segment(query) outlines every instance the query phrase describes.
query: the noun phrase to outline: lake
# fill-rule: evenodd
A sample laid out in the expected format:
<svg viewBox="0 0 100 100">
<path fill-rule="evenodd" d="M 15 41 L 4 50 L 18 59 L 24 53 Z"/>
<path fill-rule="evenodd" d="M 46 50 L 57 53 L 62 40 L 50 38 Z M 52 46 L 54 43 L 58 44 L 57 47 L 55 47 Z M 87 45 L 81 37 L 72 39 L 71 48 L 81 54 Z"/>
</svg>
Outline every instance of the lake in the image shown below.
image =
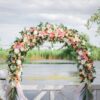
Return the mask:
<svg viewBox="0 0 100 100">
<path fill-rule="evenodd" d="M 46 84 L 50 85 L 48 84 L 53 85 L 60 85 L 73 84 L 80 81 L 79 80 L 77 73 L 77 65 L 75 64 L 24 64 L 23 67 L 22 82 L 20 83 L 25 84 L 32 85 L 32 84 L 36 85 L 34 84 L 41 85 L 48 85 Z M 94 65 L 96 67 L 97 75 L 96 73 L 96 78 L 94 82 L 94 83 L 99 84 L 100 84 L 100 61 L 96 61 L 95 60 Z M 1 65 L 0 66 L 0 67 L 4 66 L 8 66 L 5 64 Z"/>
<path fill-rule="evenodd" d="M 61 85 L 72 84 L 78 82 L 79 82 L 79 78 L 77 74 L 77 65 L 75 64 L 24 64 L 23 67 L 22 84 L 34 84 L 43 85 L 48 84 L 59 85 L 63 84 Z M 96 68 L 97 73 L 96 74 L 96 78 L 94 82 L 94 83 L 98 84 L 96 83 L 100 84 L 100 63 L 99 61 L 95 61 L 94 64 L 94 65 Z"/>
</svg>

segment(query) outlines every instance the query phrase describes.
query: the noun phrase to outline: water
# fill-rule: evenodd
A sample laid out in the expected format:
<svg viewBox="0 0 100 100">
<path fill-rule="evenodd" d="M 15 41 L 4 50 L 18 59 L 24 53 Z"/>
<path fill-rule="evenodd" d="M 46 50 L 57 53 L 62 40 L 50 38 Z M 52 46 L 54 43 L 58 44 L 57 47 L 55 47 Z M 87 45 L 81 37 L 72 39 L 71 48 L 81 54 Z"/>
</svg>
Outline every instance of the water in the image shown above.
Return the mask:
<svg viewBox="0 0 100 100">
<path fill-rule="evenodd" d="M 79 81 L 78 75 L 77 77 L 76 74 L 78 72 L 77 69 L 76 64 L 24 64 L 23 67 L 22 83 L 23 84 L 34 85 L 32 84 L 36 85 L 34 84 L 42 85 L 40 84 L 45 85 L 45 84 L 48 85 L 50 84 L 51 86 L 52 84 L 55 85 L 61 85 L 72 84 Z M 95 61 L 94 65 L 96 68 L 96 78 L 94 82 L 96 84 L 100 84 L 100 61 Z M 6 65 L 0 65 L 0 69 L 3 66 L 8 66 Z"/>
<path fill-rule="evenodd" d="M 68 82 L 72 83 L 70 82 L 74 82 L 72 81 L 76 79 L 76 77 L 70 74 L 78 71 L 77 70 L 76 63 L 75 65 L 71 64 L 27 64 L 25 66 L 24 64 L 23 73 L 22 78 L 23 76 L 22 84 L 40 84 L 38 85 L 43 84 L 66 84 L 66 81 L 68 84 Z"/>
<path fill-rule="evenodd" d="M 77 69 L 76 64 L 25 64 L 27 65 L 23 65 L 23 73 L 22 78 L 23 76 L 22 84 L 46 84 L 46 85 L 48 84 L 59 85 L 63 84 L 64 85 L 68 84 L 72 84 L 76 82 L 79 82 L 79 79 L 77 75 L 75 74 L 78 72 Z M 94 65 L 96 68 L 97 73 L 96 74 L 96 78 L 94 82 L 94 83 L 99 84 L 100 84 L 100 62 L 98 61 L 97 60 L 94 64 Z"/>
</svg>

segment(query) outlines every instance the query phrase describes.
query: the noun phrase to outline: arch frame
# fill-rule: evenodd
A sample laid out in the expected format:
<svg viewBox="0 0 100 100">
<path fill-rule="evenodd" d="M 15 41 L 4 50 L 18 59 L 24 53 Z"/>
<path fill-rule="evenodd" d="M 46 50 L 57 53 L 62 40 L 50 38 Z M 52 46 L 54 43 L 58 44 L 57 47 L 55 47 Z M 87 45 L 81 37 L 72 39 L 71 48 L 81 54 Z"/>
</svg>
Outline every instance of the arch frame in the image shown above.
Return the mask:
<svg viewBox="0 0 100 100">
<path fill-rule="evenodd" d="M 93 63 L 93 60 L 91 56 L 90 48 L 88 48 L 86 42 L 80 35 L 77 30 L 71 29 L 69 29 L 65 26 L 61 24 L 62 25 L 55 25 L 48 23 L 40 23 L 39 25 L 35 27 L 31 27 L 20 32 L 21 36 L 21 37 L 16 39 L 10 49 L 8 58 L 9 76 L 10 91 L 11 94 L 13 90 L 16 94 L 15 97 L 11 97 L 8 95 L 9 100 L 12 98 L 18 98 L 17 97 L 16 95 L 20 93 L 21 95 L 20 91 L 22 91 L 20 83 L 21 80 L 22 66 L 24 59 L 28 51 L 36 46 L 42 45 L 45 41 L 55 42 L 56 41 L 62 42 L 73 48 L 73 50 L 75 50 L 77 58 L 76 60 L 78 65 L 79 74 L 80 80 L 81 83 L 85 83 L 84 87 L 87 88 L 88 88 L 87 86 L 92 83 L 95 77 L 95 71 Z M 23 95 L 24 100 L 26 100 L 24 94 Z M 16 99 L 12 99 L 14 100 Z"/>
</svg>

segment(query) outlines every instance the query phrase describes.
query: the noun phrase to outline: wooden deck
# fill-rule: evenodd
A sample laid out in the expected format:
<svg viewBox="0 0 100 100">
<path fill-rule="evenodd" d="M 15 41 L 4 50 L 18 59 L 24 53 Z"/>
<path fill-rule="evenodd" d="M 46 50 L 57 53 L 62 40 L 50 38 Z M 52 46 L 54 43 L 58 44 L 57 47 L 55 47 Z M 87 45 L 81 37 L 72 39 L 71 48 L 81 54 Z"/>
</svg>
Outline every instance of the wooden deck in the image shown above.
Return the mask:
<svg viewBox="0 0 100 100">
<path fill-rule="evenodd" d="M 47 100 L 42 98 L 45 97 L 46 94 L 50 94 L 48 96 L 48 100 L 78 100 L 77 99 L 79 91 L 76 89 L 80 87 L 79 86 L 78 84 L 74 85 L 73 84 L 69 84 L 67 85 L 63 85 L 65 86 L 61 85 L 56 86 L 52 85 L 41 86 L 35 85 L 28 85 L 30 86 L 26 85 L 22 85 L 23 90 L 26 91 L 39 91 L 39 93 L 36 93 L 38 94 L 34 97 L 33 98 L 32 100 Z M 100 100 L 100 85 L 92 85 L 93 92 L 94 98 L 94 100 Z M 59 99 L 58 98 L 59 96 Z"/>
<path fill-rule="evenodd" d="M 29 100 L 77 100 L 78 95 L 79 91 L 79 84 L 69 84 L 65 85 L 43 85 L 45 86 L 41 85 L 42 86 L 38 85 L 22 85 L 22 89 L 23 89 L 25 94 L 28 99 Z M 94 100 L 100 100 L 100 85 L 98 84 L 93 84 L 92 86 L 94 98 Z M 4 86 L 3 85 L 3 82 L 5 82 L 4 78 L 3 80 L 0 80 L 1 82 L 0 81 L 1 85 L 0 86 Z M 1 91 L 1 88 L 3 87 L 0 87 L 0 91 Z M 5 92 L 0 92 L 2 93 L 3 93 Z M 2 96 L 1 94 L 0 96 Z"/>
</svg>

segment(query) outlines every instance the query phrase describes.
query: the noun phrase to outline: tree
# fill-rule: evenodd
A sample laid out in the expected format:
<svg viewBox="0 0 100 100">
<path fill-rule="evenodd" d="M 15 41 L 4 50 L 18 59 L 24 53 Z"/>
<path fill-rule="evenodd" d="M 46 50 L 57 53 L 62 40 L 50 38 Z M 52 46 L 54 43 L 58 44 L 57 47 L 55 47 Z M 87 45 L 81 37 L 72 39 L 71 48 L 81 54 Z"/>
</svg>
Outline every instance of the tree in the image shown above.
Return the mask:
<svg viewBox="0 0 100 100">
<path fill-rule="evenodd" d="M 100 9 L 98 9 L 88 20 L 86 25 L 89 30 L 91 28 L 94 23 L 95 25 L 96 23 L 97 27 L 96 31 L 99 36 L 100 34 Z"/>
</svg>

